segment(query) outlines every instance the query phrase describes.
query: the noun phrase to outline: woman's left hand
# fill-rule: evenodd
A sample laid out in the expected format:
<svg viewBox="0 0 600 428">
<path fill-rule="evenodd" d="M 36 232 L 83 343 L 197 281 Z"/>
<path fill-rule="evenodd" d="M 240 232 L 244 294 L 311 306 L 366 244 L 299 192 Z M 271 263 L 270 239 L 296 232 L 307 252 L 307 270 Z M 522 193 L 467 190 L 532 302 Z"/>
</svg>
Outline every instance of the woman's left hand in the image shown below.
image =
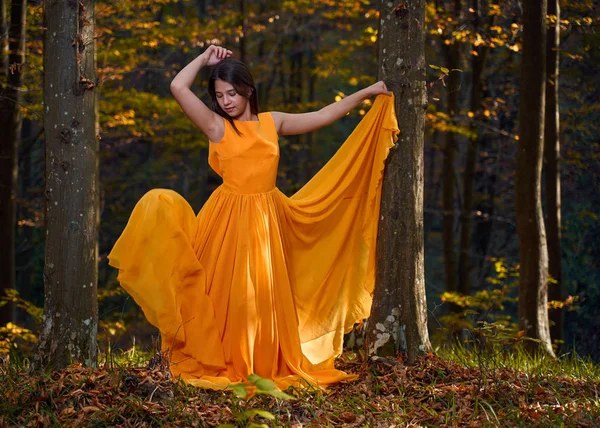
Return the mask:
<svg viewBox="0 0 600 428">
<path fill-rule="evenodd" d="M 380 94 L 391 95 L 392 95 L 392 92 L 388 90 L 386 85 L 384 81 L 379 81 L 368 87 L 369 91 L 371 94 L 371 96 L 376 96 Z"/>
</svg>

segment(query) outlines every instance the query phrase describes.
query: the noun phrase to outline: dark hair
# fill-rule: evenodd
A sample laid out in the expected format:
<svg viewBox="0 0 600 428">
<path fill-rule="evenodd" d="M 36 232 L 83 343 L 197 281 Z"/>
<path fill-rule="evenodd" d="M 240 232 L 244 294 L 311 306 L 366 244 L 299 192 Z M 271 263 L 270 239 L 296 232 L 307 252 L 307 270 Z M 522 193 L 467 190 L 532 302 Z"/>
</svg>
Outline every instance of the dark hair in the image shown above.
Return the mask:
<svg viewBox="0 0 600 428">
<path fill-rule="evenodd" d="M 256 88 L 251 73 L 245 64 L 238 60 L 231 58 L 226 58 L 217 64 L 214 68 L 209 78 L 208 87 L 208 91 L 212 100 L 212 107 L 215 112 L 229 121 L 239 136 L 240 134 L 232 119 L 219 105 L 216 97 L 215 86 L 215 80 L 222 80 L 231 84 L 235 89 L 237 93 L 249 99 L 249 101 L 252 115 L 258 115 L 258 101 Z"/>
</svg>

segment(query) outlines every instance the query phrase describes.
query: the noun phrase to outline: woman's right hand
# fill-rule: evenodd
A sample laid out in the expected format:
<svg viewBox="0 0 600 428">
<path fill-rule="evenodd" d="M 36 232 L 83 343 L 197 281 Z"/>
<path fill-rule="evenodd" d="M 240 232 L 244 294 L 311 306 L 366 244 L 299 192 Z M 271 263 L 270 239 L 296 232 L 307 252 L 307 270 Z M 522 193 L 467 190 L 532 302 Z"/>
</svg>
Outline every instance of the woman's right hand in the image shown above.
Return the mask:
<svg viewBox="0 0 600 428">
<path fill-rule="evenodd" d="M 224 59 L 232 56 L 232 51 L 229 50 L 223 47 L 221 47 L 214 45 L 212 45 L 207 48 L 205 52 L 201 54 L 205 59 L 205 64 L 208 66 L 216 65 L 217 64 Z"/>
<path fill-rule="evenodd" d="M 391 95 L 392 93 L 393 92 L 389 91 L 384 81 L 378 81 L 367 88 L 370 94 L 369 96 L 376 96 L 380 94 Z"/>
</svg>

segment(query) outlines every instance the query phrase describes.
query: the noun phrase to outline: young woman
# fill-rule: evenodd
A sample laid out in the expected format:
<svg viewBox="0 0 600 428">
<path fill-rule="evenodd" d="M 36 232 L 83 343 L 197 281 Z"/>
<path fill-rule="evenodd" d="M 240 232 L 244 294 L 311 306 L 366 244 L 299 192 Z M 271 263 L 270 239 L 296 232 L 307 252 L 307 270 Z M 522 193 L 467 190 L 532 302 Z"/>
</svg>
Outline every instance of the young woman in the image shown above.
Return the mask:
<svg viewBox="0 0 600 428">
<path fill-rule="evenodd" d="M 244 64 L 231 58 L 232 51 L 213 45 L 176 75 L 170 89 L 190 120 L 209 137 L 209 164 L 224 180 L 196 216 L 187 202 L 173 190 L 153 189 L 136 204 L 126 228 L 109 255 L 110 264 L 119 269 L 118 280 L 142 308 L 148 320 L 161 332 L 163 350 L 169 356 L 172 373 L 195 385 L 222 389 L 232 382 L 242 382 L 252 373 L 274 380 L 280 388 L 308 383 L 326 385 L 354 377 L 334 368 L 334 360 L 342 351 L 343 335 L 353 324 L 369 316 L 374 281 L 375 251 L 381 182 L 385 159 L 398 134 L 393 98 L 381 81 L 315 112 L 294 115 L 279 112 L 259 113 L 253 78 Z M 279 155 L 278 136 L 312 132 L 342 117 L 368 97 L 382 94 L 337 153 L 310 182 L 289 199 L 275 187 Z M 191 92 L 190 87 L 200 68 L 214 65 L 209 84 L 212 110 Z"/>
</svg>

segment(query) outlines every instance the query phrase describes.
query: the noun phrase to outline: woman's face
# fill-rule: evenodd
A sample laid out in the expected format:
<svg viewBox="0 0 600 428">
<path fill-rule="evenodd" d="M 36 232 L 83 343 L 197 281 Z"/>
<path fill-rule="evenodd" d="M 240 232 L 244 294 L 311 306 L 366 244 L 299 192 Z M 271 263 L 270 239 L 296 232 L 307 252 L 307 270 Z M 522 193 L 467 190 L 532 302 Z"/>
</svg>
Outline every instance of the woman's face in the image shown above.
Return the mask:
<svg viewBox="0 0 600 428">
<path fill-rule="evenodd" d="M 219 79 L 215 81 L 215 92 L 218 104 L 230 117 L 237 118 L 243 114 L 249 106 L 248 98 L 244 97 L 243 95 L 239 94 L 233 85 L 225 81 Z"/>
</svg>

